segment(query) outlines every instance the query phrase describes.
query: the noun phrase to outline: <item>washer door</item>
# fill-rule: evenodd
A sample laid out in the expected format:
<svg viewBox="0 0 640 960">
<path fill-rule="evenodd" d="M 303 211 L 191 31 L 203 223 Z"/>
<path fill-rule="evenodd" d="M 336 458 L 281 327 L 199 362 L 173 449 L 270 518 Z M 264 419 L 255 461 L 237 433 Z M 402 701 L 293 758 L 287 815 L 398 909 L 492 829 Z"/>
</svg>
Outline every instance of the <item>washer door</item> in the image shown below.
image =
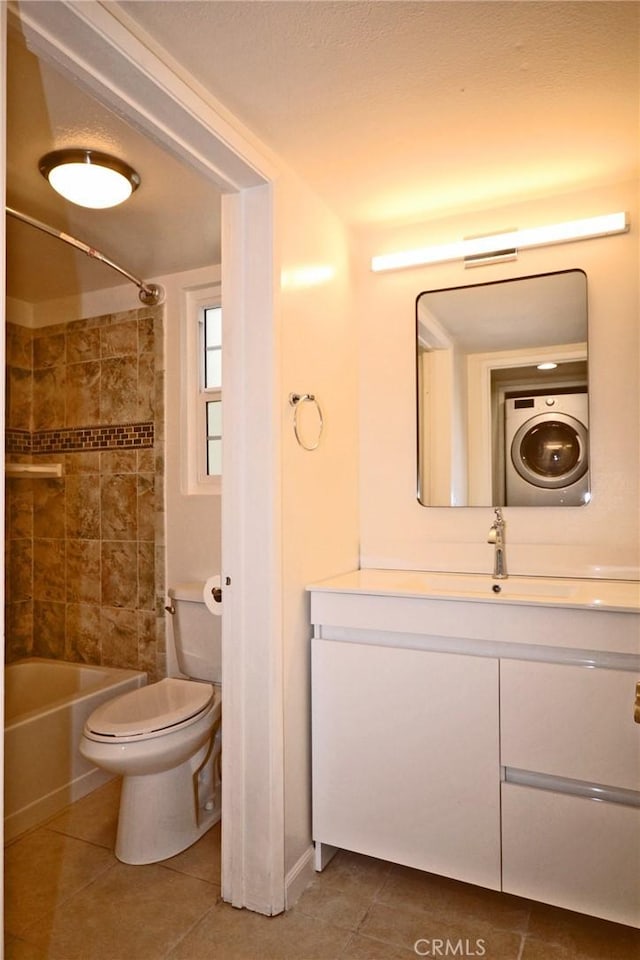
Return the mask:
<svg viewBox="0 0 640 960">
<path fill-rule="evenodd" d="M 567 486 L 576 482 L 586 473 L 588 466 L 588 436 L 586 427 L 573 417 L 559 413 L 552 414 L 546 413 L 534 417 L 524 423 L 515 433 L 511 447 L 511 459 L 516 471 L 525 481 L 539 488 L 553 489 Z"/>
</svg>

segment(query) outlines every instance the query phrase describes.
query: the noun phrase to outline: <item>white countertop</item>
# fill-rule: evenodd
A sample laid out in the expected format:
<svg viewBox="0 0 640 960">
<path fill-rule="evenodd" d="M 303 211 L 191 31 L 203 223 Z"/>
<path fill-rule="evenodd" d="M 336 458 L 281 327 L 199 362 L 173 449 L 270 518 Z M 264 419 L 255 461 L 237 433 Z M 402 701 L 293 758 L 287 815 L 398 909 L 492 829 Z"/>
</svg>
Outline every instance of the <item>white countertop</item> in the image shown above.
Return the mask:
<svg viewBox="0 0 640 960">
<path fill-rule="evenodd" d="M 636 613 L 640 612 L 640 585 L 639 581 L 510 576 L 503 580 L 495 580 L 489 575 L 385 569 L 356 570 L 309 585 L 306 589 L 315 592 L 353 593 L 367 595 L 411 597 L 426 599 L 458 600 L 472 602 L 546 606 L 583 609 L 595 609 Z"/>
</svg>

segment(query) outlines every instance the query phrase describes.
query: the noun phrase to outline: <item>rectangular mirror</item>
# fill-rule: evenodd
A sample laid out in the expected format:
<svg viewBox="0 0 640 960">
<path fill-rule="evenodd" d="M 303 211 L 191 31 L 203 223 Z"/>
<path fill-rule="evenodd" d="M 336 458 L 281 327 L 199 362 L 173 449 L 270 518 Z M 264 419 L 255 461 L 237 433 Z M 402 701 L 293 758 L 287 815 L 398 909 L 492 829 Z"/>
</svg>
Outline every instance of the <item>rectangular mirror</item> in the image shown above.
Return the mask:
<svg viewBox="0 0 640 960">
<path fill-rule="evenodd" d="M 424 292 L 418 296 L 416 308 L 418 447 L 418 500 L 424 506 L 581 506 L 589 501 L 587 310 L 587 279 L 582 269 Z"/>
</svg>

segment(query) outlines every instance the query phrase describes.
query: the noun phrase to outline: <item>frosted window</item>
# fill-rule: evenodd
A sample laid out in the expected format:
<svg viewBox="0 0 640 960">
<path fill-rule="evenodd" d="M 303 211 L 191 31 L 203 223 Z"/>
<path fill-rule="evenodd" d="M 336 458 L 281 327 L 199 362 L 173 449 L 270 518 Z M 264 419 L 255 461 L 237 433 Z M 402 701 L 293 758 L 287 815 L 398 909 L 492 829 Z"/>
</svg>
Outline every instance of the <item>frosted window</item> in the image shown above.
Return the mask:
<svg viewBox="0 0 640 960">
<path fill-rule="evenodd" d="M 204 389 L 219 389 L 222 384 L 222 312 L 220 307 L 210 307 L 205 309 L 204 314 Z"/>
<path fill-rule="evenodd" d="M 222 475 L 222 443 L 220 439 L 209 439 L 207 446 L 207 474 L 211 476 Z"/>
<path fill-rule="evenodd" d="M 222 400 L 207 401 L 206 409 L 207 451 L 207 476 L 221 475 L 222 470 Z"/>
</svg>

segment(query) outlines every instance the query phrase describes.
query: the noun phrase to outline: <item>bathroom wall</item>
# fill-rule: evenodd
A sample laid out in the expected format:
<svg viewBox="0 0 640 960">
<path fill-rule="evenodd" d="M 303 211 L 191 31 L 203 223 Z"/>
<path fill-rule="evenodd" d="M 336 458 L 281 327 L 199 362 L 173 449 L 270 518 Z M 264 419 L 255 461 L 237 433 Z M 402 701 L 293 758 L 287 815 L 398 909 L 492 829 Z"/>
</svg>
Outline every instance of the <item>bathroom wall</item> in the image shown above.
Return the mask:
<svg viewBox="0 0 640 960">
<path fill-rule="evenodd" d="M 493 512 L 488 508 L 424 508 L 416 500 L 415 299 L 421 291 L 575 268 L 585 269 L 588 279 L 589 325 L 590 433 L 592 502 L 580 508 L 507 508 L 508 566 L 512 574 L 638 577 L 640 533 L 638 404 L 639 398 L 638 181 L 631 181 L 581 192 L 539 198 L 506 208 L 478 211 L 431 223 L 360 231 L 354 248 L 359 298 L 361 361 L 360 425 L 361 435 L 360 482 L 361 562 L 362 566 L 483 572 L 491 569 L 492 557 L 486 539 Z M 591 216 L 626 209 L 632 226 L 628 234 L 524 251 L 517 261 L 468 269 L 458 262 L 377 274 L 369 272 L 371 255 L 451 241 L 474 235 Z"/>
<path fill-rule="evenodd" d="M 156 281 L 165 289 L 165 441 L 166 445 L 165 480 L 166 587 L 182 582 L 203 581 L 221 568 L 221 496 L 216 494 L 188 494 L 185 488 L 184 462 L 186 455 L 184 383 L 186 379 L 186 324 L 194 319 L 186 313 L 186 294 L 220 283 L 220 266 L 213 266 L 160 277 Z M 175 675 L 177 668 L 173 638 L 173 621 L 170 616 L 167 620 L 167 664 L 169 673 Z M 212 619 L 213 630 L 220 631 L 220 621 Z"/>
<path fill-rule="evenodd" d="M 348 235 L 340 222 L 304 184 L 290 176 L 279 198 L 278 213 L 282 225 L 278 252 L 281 271 L 279 298 L 281 333 L 281 407 L 282 559 L 283 599 L 282 603 L 285 797 L 285 872 L 293 871 L 311 850 L 310 661 L 309 597 L 304 588 L 311 583 L 358 566 L 358 326 L 353 294 Z M 308 452 L 297 443 L 293 428 L 293 410 L 288 402 L 289 392 L 312 393 L 321 405 L 324 421 L 323 433 L 318 436 L 318 421 L 308 405 L 299 411 L 300 434 L 308 446 L 319 440 L 317 449 Z"/>
<path fill-rule="evenodd" d="M 11 322 L 19 313 L 10 313 L 7 328 L 8 405 L 6 442 L 8 460 L 63 464 L 61 479 L 8 479 L 6 538 L 8 579 L 6 605 L 6 660 L 31 655 L 142 669 L 154 679 L 166 672 L 163 618 L 164 589 L 163 446 L 163 309 L 143 307 L 28 328 Z M 40 308 L 39 325 L 47 320 Z"/>
<path fill-rule="evenodd" d="M 167 586 L 181 581 L 204 580 L 212 573 L 220 571 L 220 545 L 221 497 L 215 494 L 187 494 L 184 482 L 185 437 L 183 384 L 186 378 L 185 326 L 190 319 L 186 313 L 186 293 L 220 283 L 220 266 L 213 266 L 158 278 L 165 291 L 165 307 L 167 320 L 165 332 L 166 354 L 166 420 L 166 490 Z"/>
</svg>

